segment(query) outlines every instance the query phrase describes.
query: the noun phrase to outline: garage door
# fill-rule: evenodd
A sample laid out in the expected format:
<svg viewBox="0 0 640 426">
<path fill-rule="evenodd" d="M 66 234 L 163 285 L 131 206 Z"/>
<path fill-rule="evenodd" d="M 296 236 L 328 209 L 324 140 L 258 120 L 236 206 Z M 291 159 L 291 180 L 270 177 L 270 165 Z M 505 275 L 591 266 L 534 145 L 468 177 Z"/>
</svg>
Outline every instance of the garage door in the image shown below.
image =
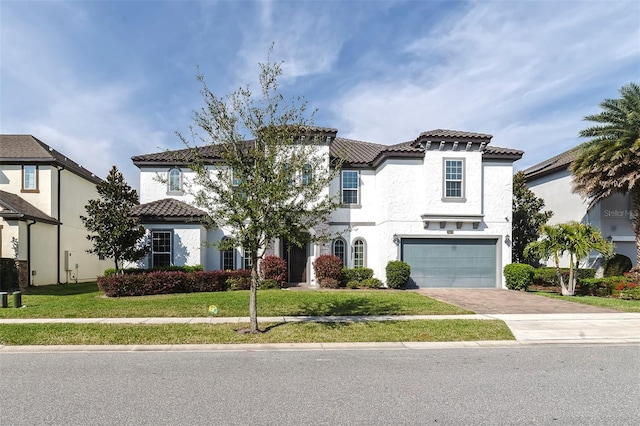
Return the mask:
<svg viewBox="0 0 640 426">
<path fill-rule="evenodd" d="M 401 258 L 410 265 L 413 283 L 418 287 L 496 288 L 496 250 L 497 240 L 491 239 L 402 239 L 401 246 Z"/>
</svg>

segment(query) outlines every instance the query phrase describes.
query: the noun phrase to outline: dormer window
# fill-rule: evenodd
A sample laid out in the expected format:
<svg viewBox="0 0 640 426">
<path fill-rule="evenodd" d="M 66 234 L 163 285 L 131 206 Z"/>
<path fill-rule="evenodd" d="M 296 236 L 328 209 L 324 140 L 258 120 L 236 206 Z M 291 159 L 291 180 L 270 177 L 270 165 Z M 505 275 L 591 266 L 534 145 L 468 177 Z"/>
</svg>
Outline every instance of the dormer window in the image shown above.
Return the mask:
<svg viewBox="0 0 640 426">
<path fill-rule="evenodd" d="M 169 171 L 168 184 L 168 191 L 171 193 L 182 193 L 182 174 L 179 168 L 174 168 Z"/>
</svg>

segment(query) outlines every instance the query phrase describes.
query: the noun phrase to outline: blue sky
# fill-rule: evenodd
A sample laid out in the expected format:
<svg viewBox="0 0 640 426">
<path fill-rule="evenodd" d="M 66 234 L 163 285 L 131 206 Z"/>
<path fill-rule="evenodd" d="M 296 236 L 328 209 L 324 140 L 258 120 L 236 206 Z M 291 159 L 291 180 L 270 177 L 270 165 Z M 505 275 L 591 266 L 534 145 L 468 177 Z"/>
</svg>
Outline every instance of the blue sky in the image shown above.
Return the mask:
<svg viewBox="0 0 640 426">
<path fill-rule="evenodd" d="M 525 157 L 515 164 L 519 170 L 579 144 L 577 133 L 587 125 L 581 118 L 599 111 L 598 104 L 605 98 L 617 97 L 619 88 L 630 81 L 640 81 L 640 1 L 390 1 L 0 1 L 0 133 L 31 133 L 103 178 L 114 163 L 132 186 L 138 187 L 138 174 L 130 156 L 184 147 L 173 132 L 186 130 L 191 123 L 192 111 L 203 106 L 195 76 L 199 67 L 211 89 L 220 97 L 247 83 L 257 90 L 258 63 L 264 61 L 270 44 L 275 43 L 274 59 L 284 61 L 281 86 L 286 93 L 304 96 L 318 111 L 314 124 L 339 129 L 338 136 L 386 144 L 411 140 L 424 130 L 443 128 L 494 134 L 492 145 L 525 150 Z"/>
</svg>

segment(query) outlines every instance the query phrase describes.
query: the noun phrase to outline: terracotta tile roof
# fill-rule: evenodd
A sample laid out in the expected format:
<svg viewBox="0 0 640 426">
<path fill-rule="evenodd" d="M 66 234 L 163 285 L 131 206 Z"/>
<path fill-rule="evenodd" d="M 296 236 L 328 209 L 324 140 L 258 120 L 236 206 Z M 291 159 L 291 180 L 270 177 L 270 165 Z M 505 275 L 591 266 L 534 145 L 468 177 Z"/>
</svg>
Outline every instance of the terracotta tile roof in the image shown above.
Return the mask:
<svg viewBox="0 0 640 426">
<path fill-rule="evenodd" d="M 338 137 L 331 142 L 330 155 L 334 158 L 338 158 L 344 161 L 346 165 L 365 166 L 376 166 L 387 157 L 415 157 L 424 155 L 424 150 L 417 141 L 421 138 L 432 138 L 468 141 L 472 139 L 478 143 L 488 143 L 492 137 L 491 135 L 450 130 L 437 129 L 427 132 L 423 132 L 418 139 L 391 145 L 385 145 Z M 191 149 L 174 150 L 131 157 L 136 166 L 152 165 L 160 163 L 166 165 L 181 165 L 194 157 L 194 153 Z M 511 159 L 516 160 L 522 157 L 522 151 L 507 148 L 487 147 L 485 151 L 485 158 Z M 214 161 L 219 159 L 218 148 L 214 145 L 194 148 L 202 159 L 206 161 Z M 324 128 L 317 128 L 332 132 L 336 129 Z M 249 146 L 254 141 L 246 141 Z"/>
<path fill-rule="evenodd" d="M 46 223 L 55 224 L 59 223 L 56 219 L 46 214 L 28 202 L 17 195 L 0 190 L 0 216 L 6 219 L 21 220 L 33 220 Z"/>
<path fill-rule="evenodd" d="M 132 216 L 139 217 L 142 222 L 148 222 L 156 220 L 165 221 L 173 221 L 196 222 L 207 216 L 207 213 L 184 202 L 171 198 L 159 200 L 136 206 L 132 212 Z"/>
<path fill-rule="evenodd" d="M 579 147 L 575 147 L 569 150 L 543 161 L 528 168 L 523 171 L 526 179 L 531 179 L 549 174 L 555 171 L 568 168 L 575 158 L 576 152 Z"/>
<path fill-rule="evenodd" d="M 523 157 L 524 151 L 515 149 L 498 147 L 494 146 L 487 146 L 483 152 L 483 159 L 508 159 L 517 160 Z"/>
<path fill-rule="evenodd" d="M 434 129 L 436 130 L 425 131 L 420 134 L 419 138 L 434 138 L 449 139 L 453 138 L 464 139 L 491 139 L 493 136 L 489 134 L 478 133 L 461 131 L 445 129 Z"/>
<path fill-rule="evenodd" d="M 61 153 L 57 151 L 32 135 L 16 135 L 2 134 L 0 137 L 0 164 L 25 164 L 29 163 L 36 164 L 41 163 L 58 165 L 96 184 L 102 181 L 101 179 L 88 170 Z"/>
</svg>

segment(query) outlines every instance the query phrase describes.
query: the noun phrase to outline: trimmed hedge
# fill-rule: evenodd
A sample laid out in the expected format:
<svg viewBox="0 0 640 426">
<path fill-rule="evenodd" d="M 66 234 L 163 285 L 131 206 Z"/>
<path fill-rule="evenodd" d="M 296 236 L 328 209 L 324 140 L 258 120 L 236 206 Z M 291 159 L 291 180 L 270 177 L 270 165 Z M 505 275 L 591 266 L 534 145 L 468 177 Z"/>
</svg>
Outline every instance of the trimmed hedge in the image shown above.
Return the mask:
<svg viewBox="0 0 640 426">
<path fill-rule="evenodd" d="M 396 260 L 398 261 L 389 261 L 386 267 L 386 273 L 387 287 L 395 289 L 403 289 L 405 288 L 410 276 L 410 266 L 407 262 Z"/>
<path fill-rule="evenodd" d="M 579 286 L 579 294 L 583 295 L 598 296 L 619 296 L 622 291 L 636 288 L 637 286 L 629 281 L 625 276 L 613 276 L 609 277 L 583 279 Z"/>
<path fill-rule="evenodd" d="M 8 291 L 19 288 L 19 275 L 17 266 L 15 260 L 10 258 L 0 258 L 0 291 Z"/>
<path fill-rule="evenodd" d="M 340 281 L 346 285 L 348 283 L 353 281 L 360 282 L 366 279 L 373 278 L 373 270 L 370 268 L 366 268 L 362 267 L 360 268 L 354 268 L 348 269 L 346 268 L 342 269 Z"/>
<path fill-rule="evenodd" d="M 109 268 L 104 271 L 104 276 L 112 276 L 118 273 L 127 274 L 134 274 L 155 272 L 162 271 L 194 272 L 199 271 L 203 271 L 202 265 L 195 265 L 193 266 L 185 265 L 183 266 L 171 266 L 152 268 L 148 269 L 142 268 L 128 268 L 117 270 L 114 268 Z"/>
<path fill-rule="evenodd" d="M 178 293 L 226 291 L 234 280 L 243 287 L 249 288 L 251 278 L 250 271 L 244 270 L 236 271 L 200 271 L 194 272 L 162 271 L 146 273 L 128 273 L 102 277 L 98 277 L 97 284 L 107 297 L 118 297 L 152 295 Z"/>
<path fill-rule="evenodd" d="M 511 263 L 504 267 L 504 273 L 506 285 L 507 288 L 513 290 L 522 290 L 527 291 L 529 287 L 533 282 L 535 270 L 530 264 Z"/>
<path fill-rule="evenodd" d="M 334 255 L 320 255 L 313 263 L 314 270 L 318 283 L 321 288 L 335 288 L 339 287 L 341 274 L 343 265 L 341 259 Z"/>
<path fill-rule="evenodd" d="M 556 268 L 554 267 L 540 267 L 535 269 L 534 273 L 533 284 L 538 286 L 551 287 L 558 286 L 559 282 L 557 281 Z M 577 270 L 577 281 L 579 284 L 582 280 L 595 277 L 595 269 L 591 268 L 582 268 Z M 569 268 L 560 268 L 561 274 L 565 282 L 568 282 L 569 274 Z"/>
</svg>

